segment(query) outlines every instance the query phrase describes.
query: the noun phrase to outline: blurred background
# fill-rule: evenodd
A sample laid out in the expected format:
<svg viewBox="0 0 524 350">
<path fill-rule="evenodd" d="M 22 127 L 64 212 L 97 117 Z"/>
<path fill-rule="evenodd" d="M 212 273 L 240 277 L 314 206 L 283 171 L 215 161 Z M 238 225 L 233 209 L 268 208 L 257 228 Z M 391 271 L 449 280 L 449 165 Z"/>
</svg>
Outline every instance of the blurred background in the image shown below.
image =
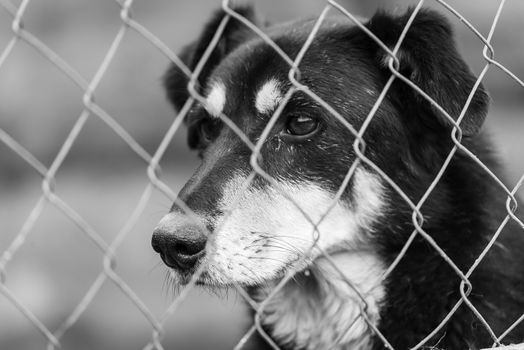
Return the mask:
<svg viewBox="0 0 524 350">
<path fill-rule="evenodd" d="M 31 231 L 26 242 L 7 266 L 5 284 L 49 329 L 55 330 L 74 309 L 103 268 L 103 254 L 70 219 L 52 205 L 47 205 Z M 98 117 L 91 115 L 56 176 L 56 193 L 82 216 L 107 242 L 111 241 L 126 223 L 148 182 L 145 163 Z M 28 44 L 20 41 L 0 68 L 0 128 L 26 148 L 46 166 L 50 165 L 82 110 L 82 91 L 66 76 Z M 169 63 L 167 58 L 139 34 L 130 29 L 95 93 L 96 102 L 130 133 L 150 154 L 154 153 L 175 115 L 166 101 L 161 85 L 161 77 Z M 41 0 L 30 2 L 23 18 L 24 26 L 58 54 L 88 80 L 92 78 L 121 25 L 118 3 L 105 0 Z M 244 327 L 251 322 L 244 314 L 242 300 L 233 293 L 217 297 L 205 291 L 193 290 L 166 324 L 163 343 L 166 349 L 232 349 L 242 336 Z M 152 326 L 135 306 L 111 281 L 107 281 L 85 312 L 63 338 L 62 349 L 142 349 L 151 337 Z M 116 271 L 136 293 L 156 317 L 160 317 L 177 295 L 165 283 L 166 270 L 150 247 L 151 230 L 172 204 L 165 196 L 156 191 L 138 221 L 116 253 Z M 524 170 L 524 116 L 524 89 L 493 66 L 486 76 L 485 83 L 493 99 L 487 127 L 494 137 L 497 151 L 507 165 L 507 185 L 513 187 Z M 17 235 L 41 194 L 41 176 L 1 141 L 0 143 L 0 256 Z M 202 0 L 183 1 L 161 0 L 137 1 L 133 5 L 133 18 L 150 30 L 175 52 L 194 38 L 212 11 L 220 6 L 220 1 Z M 495 58 L 522 79 L 524 75 L 524 1 L 507 0 L 492 41 L 495 51 Z M 44 349 L 47 339 L 0 293 L 0 349 Z M 185 130 L 179 130 L 162 161 L 162 178 L 175 192 L 183 185 L 197 165 L 196 156 L 188 152 L 185 145 Z M 254 2 L 260 16 L 274 22 L 319 14 L 326 2 L 309 0 L 266 0 Z M 455 17 L 435 1 L 427 1 L 427 5 L 438 9 L 453 21 L 461 51 L 477 75 L 484 66 L 481 41 Z M 472 2 L 449 0 L 451 4 L 486 37 L 499 2 L 484 0 Z M 398 12 L 416 1 L 340 1 L 352 13 L 369 16 L 380 6 Z M 12 37 L 10 14 L 0 6 L 0 51 Z"/>
</svg>

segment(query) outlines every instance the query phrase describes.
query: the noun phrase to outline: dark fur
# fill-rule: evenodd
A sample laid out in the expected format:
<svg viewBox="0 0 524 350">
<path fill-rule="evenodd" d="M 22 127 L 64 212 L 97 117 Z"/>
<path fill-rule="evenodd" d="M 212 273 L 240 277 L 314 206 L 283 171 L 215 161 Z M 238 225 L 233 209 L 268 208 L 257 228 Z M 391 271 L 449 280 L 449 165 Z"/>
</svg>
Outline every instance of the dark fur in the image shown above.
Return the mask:
<svg viewBox="0 0 524 350">
<path fill-rule="evenodd" d="M 429 102 L 397 78 L 365 134 L 366 156 L 396 182 L 415 203 L 422 197 L 452 148 L 450 123 Z M 459 150 L 421 210 L 424 216 L 423 227 L 462 271 L 466 272 L 479 255 L 506 215 L 504 191 L 471 158 Z M 358 130 L 390 75 L 386 62 L 387 54 L 363 32 L 348 21 L 333 20 L 321 30 L 300 65 L 301 81 L 344 116 Z M 460 279 L 427 241 L 418 236 L 387 281 L 386 299 L 382 308 L 379 329 L 395 349 L 407 349 L 418 343 L 436 327 L 460 298 Z M 456 119 L 476 80 L 457 51 L 449 23 L 440 14 L 424 9 L 416 17 L 401 47 L 399 55 L 401 73 L 415 83 Z M 274 76 L 287 81 L 288 65 L 267 45 L 232 17 L 218 46 L 199 78 L 200 85 L 205 86 L 210 75 L 216 75 L 237 85 L 224 111 L 252 140 L 256 139 L 265 125 L 253 123 L 254 110 L 251 95 L 258 83 Z M 311 142 L 284 147 L 276 154 L 271 136 L 262 150 L 263 168 L 270 176 L 313 180 L 334 191 L 338 188 L 349 167 L 356 158 L 352 146 L 354 136 L 324 110 L 302 93 L 298 93 L 285 109 L 283 116 L 299 112 L 321 116 L 326 132 Z M 510 221 L 494 246 L 470 278 L 473 287 L 469 299 L 498 336 L 524 312 L 524 232 Z M 228 167 L 249 169 L 250 150 L 227 128 L 216 124 L 218 138 L 206 144 L 200 138 L 197 126 L 204 111 L 196 106 L 188 119 L 190 147 L 201 148 L 204 161 L 218 154 L 206 147 L 214 142 L 234 151 L 220 155 L 220 166 L 200 184 L 199 191 L 190 195 L 182 192 L 180 196 L 192 209 L 213 208 L 213 185 L 231 175 Z M 388 188 L 388 209 L 375 229 L 373 243 L 386 264 L 393 261 L 414 229 L 411 218 L 412 211 L 392 188 Z M 476 349 L 490 346 L 493 342 L 485 328 L 464 303 L 447 324 L 427 345 L 437 344 L 442 349 Z M 480 85 L 461 125 L 463 134 L 462 143 L 498 175 L 499 168 L 487 137 L 479 131 L 488 111 L 488 96 Z M 312 21 L 301 21 L 293 24 L 266 28 L 270 36 L 292 59 L 296 56 L 312 27 Z M 365 25 L 392 49 L 412 12 L 397 17 L 382 13 L 376 15 Z M 208 24 L 199 39 L 184 50 L 181 56 L 191 69 L 195 67 L 223 16 L 219 11 Z M 188 96 L 186 87 L 188 80 L 174 65 L 165 77 L 168 96 L 176 108 L 180 108 Z M 524 342 L 524 323 L 503 339 L 504 343 Z M 252 10 L 244 8 L 236 10 L 256 22 Z M 382 342 L 376 339 L 373 349 L 384 348 Z M 374 97 L 365 93 L 365 88 L 376 93 Z M 292 345 L 281 344 L 283 348 L 294 349 Z M 268 347 L 262 340 L 257 348 Z M 350 187 L 345 195 L 350 197 Z"/>
</svg>

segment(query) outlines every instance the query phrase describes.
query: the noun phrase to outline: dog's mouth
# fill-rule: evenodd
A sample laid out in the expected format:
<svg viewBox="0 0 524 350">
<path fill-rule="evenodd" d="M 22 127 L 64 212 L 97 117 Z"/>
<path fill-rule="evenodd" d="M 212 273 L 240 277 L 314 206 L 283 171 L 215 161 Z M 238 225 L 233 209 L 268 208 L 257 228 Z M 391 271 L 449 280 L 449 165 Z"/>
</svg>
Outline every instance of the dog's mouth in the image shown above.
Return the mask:
<svg viewBox="0 0 524 350">
<path fill-rule="evenodd" d="M 222 275 L 217 276 L 211 271 L 216 271 L 215 267 L 212 262 L 201 262 L 191 271 L 184 271 L 176 270 L 177 282 L 181 285 L 187 285 L 194 280 L 194 284 L 205 288 L 227 288 L 237 286 L 245 288 L 255 288 L 261 286 L 276 285 L 292 271 L 292 276 L 290 276 L 292 280 L 302 279 L 308 279 L 313 275 L 311 271 L 318 271 L 323 269 L 318 266 L 332 265 L 335 262 L 344 258 L 345 255 L 351 254 L 351 252 L 344 250 L 338 250 L 329 253 L 329 258 L 324 255 L 319 255 L 313 259 L 306 257 L 301 257 L 272 273 L 270 278 L 262 279 L 254 279 L 250 281 L 241 280 L 237 281 L 232 276 Z"/>
<path fill-rule="evenodd" d="M 311 260 L 307 265 L 303 263 L 293 267 L 291 263 L 286 265 L 286 268 L 281 268 L 271 273 L 271 278 L 258 278 L 250 280 L 237 280 L 233 277 L 222 272 L 217 273 L 216 267 L 213 262 L 201 261 L 191 270 L 180 269 L 171 267 L 171 271 L 175 273 L 171 275 L 177 285 L 184 286 L 193 283 L 198 286 L 206 288 L 218 289 L 239 286 L 245 288 L 250 288 L 262 285 L 273 285 L 281 281 L 287 275 L 290 270 L 293 270 L 295 275 L 303 274 L 311 265 Z M 231 264 L 236 263 L 232 261 Z"/>
</svg>

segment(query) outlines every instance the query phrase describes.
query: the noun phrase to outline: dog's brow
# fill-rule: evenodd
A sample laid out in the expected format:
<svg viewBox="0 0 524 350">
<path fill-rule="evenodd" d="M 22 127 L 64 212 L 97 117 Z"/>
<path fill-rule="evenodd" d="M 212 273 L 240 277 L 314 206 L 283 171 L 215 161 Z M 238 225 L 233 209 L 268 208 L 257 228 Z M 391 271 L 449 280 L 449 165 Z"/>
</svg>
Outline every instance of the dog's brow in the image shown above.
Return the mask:
<svg viewBox="0 0 524 350">
<path fill-rule="evenodd" d="M 223 111 L 226 101 L 226 87 L 222 82 L 218 81 L 211 84 L 211 87 L 207 96 L 205 108 L 210 115 L 218 118 Z"/>
<path fill-rule="evenodd" d="M 275 79 L 270 79 L 259 89 L 256 96 L 255 105 L 256 108 L 259 113 L 266 114 L 274 110 L 281 101 L 283 96 L 281 91 L 279 82 Z"/>
</svg>

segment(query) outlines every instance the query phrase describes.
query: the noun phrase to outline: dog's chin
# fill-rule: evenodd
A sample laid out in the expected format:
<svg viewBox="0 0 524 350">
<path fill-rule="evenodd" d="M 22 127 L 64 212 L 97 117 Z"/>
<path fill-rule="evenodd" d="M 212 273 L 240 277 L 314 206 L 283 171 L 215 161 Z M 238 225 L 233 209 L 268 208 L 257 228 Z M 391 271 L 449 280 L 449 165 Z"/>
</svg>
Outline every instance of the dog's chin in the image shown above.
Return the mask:
<svg viewBox="0 0 524 350">
<path fill-rule="evenodd" d="M 248 283 L 242 283 L 234 281 L 228 281 L 224 279 L 213 278 L 208 271 L 204 270 L 197 276 L 193 273 L 183 273 L 176 271 L 174 277 L 175 283 L 182 287 L 186 286 L 192 283 L 197 286 L 202 287 L 206 289 L 219 289 L 230 288 L 236 286 L 243 286 L 248 287 L 252 286 Z"/>
<path fill-rule="evenodd" d="M 217 289 L 227 288 L 231 287 L 234 283 L 225 283 L 222 281 L 217 280 L 210 276 L 209 272 L 205 269 L 198 277 L 195 284 L 202 287 L 206 288 Z"/>
<path fill-rule="evenodd" d="M 268 287 L 275 286 L 283 280 L 288 274 L 289 270 L 284 268 L 280 270 L 276 271 L 265 278 L 261 276 L 252 280 L 235 280 L 233 276 L 223 275 L 215 275 L 205 268 L 198 271 L 188 271 L 190 272 L 175 271 L 174 277 L 177 285 L 184 286 L 193 283 L 198 286 L 208 289 L 221 289 L 235 287 L 241 287 L 245 289 L 256 289 L 259 287 Z M 307 262 L 303 261 L 301 265 L 296 267 L 295 272 L 290 280 L 295 281 L 305 281 L 311 279 L 313 274 L 318 277 L 328 271 L 334 274 L 332 265 L 341 268 L 348 264 L 353 264 L 353 261 L 345 262 L 350 258 L 355 256 L 355 252 L 351 253 L 347 251 L 336 251 L 329 254 L 329 259 L 321 255 Z M 312 273 L 312 271 L 320 271 L 320 273 Z M 198 272 L 198 276 L 194 275 Z"/>
<path fill-rule="evenodd" d="M 194 280 L 194 284 L 205 289 L 222 289 L 237 288 L 239 287 L 245 290 L 256 290 L 259 288 L 272 288 L 279 284 L 288 274 L 287 270 L 278 271 L 278 272 L 267 278 L 260 278 L 249 281 L 244 280 L 240 281 L 235 280 L 228 276 L 220 276 L 216 278 L 210 274 L 207 270 L 203 270 L 198 277 L 190 273 L 182 274 L 177 273 L 175 278 L 180 286 L 185 286 L 189 284 Z M 310 266 L 308 266 L 295 272 L 290 281 L 295 281 L 307 279 L 310 277 Z"/>
<path fill-rule="evenodd" d="M 284 276 L 277 276 L 277 277 L 260 280 L 246 281 L 239 281 L 223 279 L 214 279 L 208 274 L 204 271 L 199 277 L 196 281 L 196 285 L 206 288 L 217 289 L 232 288 L 239 287 L 248 290 L 255 289 L 262 286 L 272 286 L 276 285 L 281 281 Z"/>
<path fill-rule="evenodd" d="M 186 272 L 174 271 L 173 277 L 174 283 L 182 288 L 190 284 L 192 284 L 205 289 L 226 289 L 240 287 L 246 290 L 256 289 L 260 287 L 276 286 L 285 276 L 285 271 L 271 278 L 263 279 L 259 279 L 251 281 L 237 281 L 229 277 L 231 276 L 219 276 L 218 278 L 211 275 L 207 270 L 202 270 L 198 276 L 191 272 Z"/>
<path fill-rule="evenodd" d="M 266 288 L 275 286 L 281 282 L 287 276 L 290 271 L 284 268 L 271 274 L 266 278 L 259 276 L 255 279 L 251 280 L 235 280 L 232 276 L 222 275 L 217 276 L 211 273 L 206 269 L 201 270 L 198 276 L 195 275 L 195 271 L 189 272 L 185 272 L 175 271 L 175 282 L 181 286 L 185 286 L 191 283 L 206 289 L 222 289 L 226 288 L 239 287 L 250 290 L 262 287 Z M 307 263 L 299 264 L 302 266 L 296 266 L 295 272 L 290 280 L 295 281 L 301 281 L 308 280 L 312 277 L 311 271 L 316 271 L 318 266 L 327 263 L 325 256 L 320 256 Z M 338 260 L 339 256 L 345 254 L 342 252 L 338 252 L 330 256 L 335 260 Z"/>
</svg>

